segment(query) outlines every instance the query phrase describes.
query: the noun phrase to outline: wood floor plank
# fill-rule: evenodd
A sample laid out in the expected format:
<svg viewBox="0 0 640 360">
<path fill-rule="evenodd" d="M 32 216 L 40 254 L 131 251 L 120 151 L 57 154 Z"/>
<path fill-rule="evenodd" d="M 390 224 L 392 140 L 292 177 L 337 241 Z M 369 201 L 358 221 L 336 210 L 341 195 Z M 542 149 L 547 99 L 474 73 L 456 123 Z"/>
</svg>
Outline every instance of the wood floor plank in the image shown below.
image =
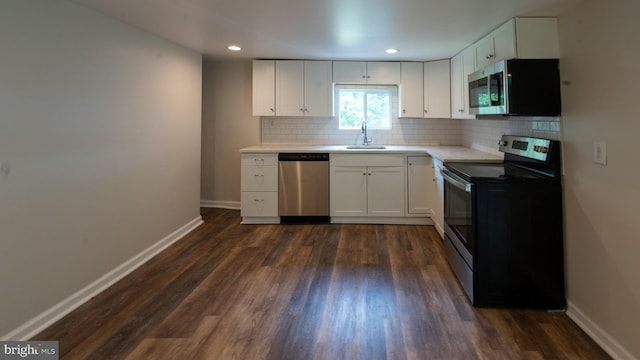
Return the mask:
<svg viewBox="0 0 640 360">
<path fill-rule="evenodd" d="M 458 284 L 444 256 L 441 239 L 432 227 L 407 225 L 292 224 L 280 225 L 241 225 L 238 211 L 219 209 L 202 209 L 204 224 L 111 287 L 37 335 L 33 340 L 56 340 L 60 342 L 60 359 L 423 359 L 611 359 L 564 314 L 522 309 L 489 309 L 472 307 Z"/>
</svg>

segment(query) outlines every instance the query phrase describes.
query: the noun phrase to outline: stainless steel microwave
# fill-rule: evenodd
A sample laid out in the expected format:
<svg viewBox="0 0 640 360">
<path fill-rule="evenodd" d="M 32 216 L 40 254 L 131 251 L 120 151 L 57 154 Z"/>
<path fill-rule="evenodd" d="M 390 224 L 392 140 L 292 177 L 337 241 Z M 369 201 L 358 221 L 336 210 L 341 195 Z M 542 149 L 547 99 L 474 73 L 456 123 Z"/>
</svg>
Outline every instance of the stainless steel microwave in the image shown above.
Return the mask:
<svg viewBox="0 0 640 360">
<path fill-rule="evenodd" d="M 513 59 L 499 61 L 488 67 L 468 75 L 469 108 L 470 114 L 483 115 L 532 116 L 557 116 L 561 114 L 559 63 L 558 59 Z"/>
</svg>

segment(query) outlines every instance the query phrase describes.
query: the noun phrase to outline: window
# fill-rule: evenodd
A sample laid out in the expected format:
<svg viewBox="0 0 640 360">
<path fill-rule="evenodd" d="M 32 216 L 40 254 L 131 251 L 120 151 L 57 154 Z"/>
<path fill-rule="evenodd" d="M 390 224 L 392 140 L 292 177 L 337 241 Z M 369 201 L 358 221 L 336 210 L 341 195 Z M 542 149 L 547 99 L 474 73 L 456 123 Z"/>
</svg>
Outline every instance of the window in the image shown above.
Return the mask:
<svg viewBox="0 0 640 360">
<path fill-rule="evenodd" d="M 339 129 L 360 129 L 364 121 L 369 129 L 391 129 L 392 116 L 391 115 L 391 103 L 393 87 L 389 86 L 344 85 L 336 85 L 336 104 L 339 123 Z"/>
</svg>

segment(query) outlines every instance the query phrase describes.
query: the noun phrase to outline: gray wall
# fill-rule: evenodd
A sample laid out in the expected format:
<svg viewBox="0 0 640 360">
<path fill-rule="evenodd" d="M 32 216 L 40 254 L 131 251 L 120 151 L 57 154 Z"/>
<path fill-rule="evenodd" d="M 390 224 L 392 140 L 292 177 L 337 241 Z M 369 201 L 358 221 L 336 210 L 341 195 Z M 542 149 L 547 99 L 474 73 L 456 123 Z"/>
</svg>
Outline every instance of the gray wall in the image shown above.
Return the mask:
<svg viewBox="0 0 640 360">
<path fill-rule="evenodd" d="M 638 44 L 640 4 L 637 0 L 622 0 L 604 1 L 587 0 L 561 17 L 559 21 L 562 81 L 570 83 L 562 88 L 563 111 L 562 124 L 565 175 L 564 179 L 568 298 L 570 302 L 569 314 L 591 328 L 592 333 L 608 342 L 607 346 L 629 358 L 619 347 L 626 348 L 636 359 L 640 357 L 640 343 L 638 337 L 640 318 L 640 269 L 638 258 L 640 251 L 640 170 L 637 145 L 640 132 L 640 119 L 638 115 L 638 102 L 640 98 L 640 48 Z M 605 167 L 592 162 L 592 145 L 594 141 L 607 141 L 608 163 Z"/>
<path fill-rule="evenodd" d="M 0 5 L 0 166 L 0 287 L 0 335 L 7 333 L 73 294 L 179 228 L 199 217 L 201 86 L 201 56 L 68 1 L 60 0 L 1 0 Z"/>
<path fill-rule="evenodd" d="M 214 206 L 239 208 L 240 196 L 240 156 L 239 149 L 243 147 L 260 144 L 260 117 L 253 117 L 251 113 L 252 109 L 252 61 L 205 61 L 203 67 L 202 163 L 202 205 L 207 206 Z"/>
</svg>

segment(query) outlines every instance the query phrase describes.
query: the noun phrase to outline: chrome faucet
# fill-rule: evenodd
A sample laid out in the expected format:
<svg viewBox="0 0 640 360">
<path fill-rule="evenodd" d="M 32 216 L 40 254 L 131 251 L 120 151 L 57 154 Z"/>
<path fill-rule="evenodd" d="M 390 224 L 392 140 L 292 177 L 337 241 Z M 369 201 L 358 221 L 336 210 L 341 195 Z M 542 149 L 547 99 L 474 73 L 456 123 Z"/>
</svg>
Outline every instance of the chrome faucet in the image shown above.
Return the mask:
<svg viewBox="0 0 640 360">
<path fill-rule="evenodd" d="M 372 141 L 372 139 L 367 137 L 367 128 L 366 121 L 363 121 L 361 127 L 361 133 L 364 133 L 363 144 L 364 145 L 369 145 Z"/>
</svg>

